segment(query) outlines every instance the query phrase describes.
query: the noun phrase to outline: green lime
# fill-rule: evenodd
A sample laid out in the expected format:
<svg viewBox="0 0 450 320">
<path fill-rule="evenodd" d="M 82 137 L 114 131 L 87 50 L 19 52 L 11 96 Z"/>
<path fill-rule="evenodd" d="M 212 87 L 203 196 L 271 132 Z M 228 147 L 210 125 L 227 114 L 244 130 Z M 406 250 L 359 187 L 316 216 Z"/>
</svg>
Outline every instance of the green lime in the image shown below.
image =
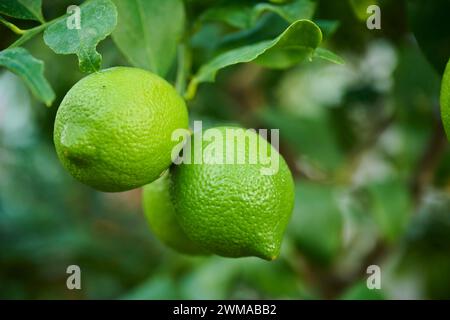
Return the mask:
<svg viewBox="0 0 450 320">
<path fill-rule="evenodd" d="M 187 237 L 183 230 L 178 223 L 174 208 L 170 198 L 169 189 L 170 178 L 167 172 L 163 176 L 150 184 L 143 187 L 143 204 L 144 212 L 147 218 L 150 228 L 156 237 L 162 242 L 173 249 L 181 253 L 192 254 L 205 254 L 205 250 L 201 249 L 200 247 Z"/>
<path fill-rule="evenodd" d="M 441 97 L 440 101 L 441 105 L 441 112 L 443 124 L 449 138 L 450 140 L 450 60 L 447 66 L 446 71 L 445 71 L 442 82 Z"/>
<path fill-rule="evenodd" d="M 175 207 L 179 222 L 186 234 L 194 241 L 210 252 L 227 257 L 255 256 L 268 260 L 274 260 L 279 254 L 283 235 L 291 215 L 294 202 L 294 185 L 291 173 L 284 160 L 277 150 L 257 133 L 239 128 L 227 127 L 220 127 L 206 130 L 201 139 L 203 147 L 202 163 L 193 163 L 197 148 L 195 144 L 201 133 L 195 132 L 191 139 L 191 160 L 174 167 L 171 177 L 171 194 Z M 267 150 L 273 162 L 279 165 L 271 174 L 267 174 L 269 163 L 261 157 L 254 158 L 255 154 L 251 140 L 257 141 L 258 151 Z M 235 143 L 232 147 L 228 134 L 235 135 L 236 138 L 243 138 L 244 144 Z M 212 147 L 220 138 L 219 136 L 227 137 L 223 142 Z M 213 152 L 213 149 L 220 150 L 224 156 L 221 163 L 219 152 Z M 227 156 L 235 162 L 226 160 Z"/>
<path fill-rule="evenodd" d="M 56 114 L 54 133 L 54 142 L 59 159 L 65 168 L 78 180 L 101 191 L 114 192 L 123 191 L 139 187 L 156 179 L 171 165 L 171 151 L 176 143 L 171 140 L 171 135 L 174 130 L 188 127 L 188 115 L 184 101 L 170 84 L 156 75 L 141 69 L 125 67 L 115 67 L 91 74 L 81 80 L 71 88 L 64 98 Z"/>
</svg>

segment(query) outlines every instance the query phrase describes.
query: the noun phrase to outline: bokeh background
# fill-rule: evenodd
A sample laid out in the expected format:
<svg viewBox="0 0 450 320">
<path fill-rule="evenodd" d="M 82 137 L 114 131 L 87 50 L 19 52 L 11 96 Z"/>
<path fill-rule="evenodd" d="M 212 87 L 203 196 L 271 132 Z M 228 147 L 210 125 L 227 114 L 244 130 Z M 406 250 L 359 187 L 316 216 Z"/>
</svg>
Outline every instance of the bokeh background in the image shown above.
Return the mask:
<svg viewBox="0 0 450 320">
<path fill-rule="evenodd" d="M 249 128 L 280 128 L 281 150 L 296 178 L 296 204 L 279 259 L 269 262 L 254 258 L 188 257 L 164 247 L 149 230 L 141 208 L 141 190 L 112 194 L 98 192 L 75 181 L 59 164 L 52 141 L 53 121 L 60 101 L 71 86 L 83 76 L 78 69 L 76 57 L 56 55 L 47 48 L 40 35 L 25 45 L 31 53 L 46 63 L 45 73 L 57 94 L 57 100 L 50 109 L 36 101 L 20 79 L 4 69 L 0 69 L 0 298 L 7 299 L 259 299 L 419 299 L 450 298 L 450 150 L 440 120 L 439 97 L 442 62 L 433 51 L 422 51 L 410 19 L 414 13 L 406 1 L 379 1 L 382 11 L 382 30 L 369 30 L 350 1 L 321 0 L 318 4 L 314 19 L 327 29 L 325 44 L 346 60 L 343 66 L 320 61 L 307 62 L 285 71 L 267 70 L 253 64 L 238 65 L 220 72 L 216 83 L 201 85 L 196 99 L 190 103 L 191 120 L 203 120 L 205 126 L 234 122 Z M 241 32 L 219 23 L 205 23 L 192 39 L 194 67 L 206 57 L 242 38 Z M 104 67 L 128 64 L 109 37 L 99 45 Z M 270 38 L 277 27 L 283 28 L 285 23 L 273 14 L 265 14 L 258 25 L 257 38 Z M 68 290 L 66 268 L 73 264 L 80 265 L 82 273 L 82 290 Z M 382 273 L 382 290 L 368 290 L 366 268 L 373 264 L 380 265 Z M 81 1 L 44 1 L 44 15 L 49 18 L 64 14 L 67 6 Z M 442 17 L 431 16 L 425 28 L 449 36 L 450 28 Z M 0 49 L 6 48 L 16 38 L 9 30 L 0 25 Z M 205 9 L 212 1 L 187 1 L 192 11 Z"/>
</svg>

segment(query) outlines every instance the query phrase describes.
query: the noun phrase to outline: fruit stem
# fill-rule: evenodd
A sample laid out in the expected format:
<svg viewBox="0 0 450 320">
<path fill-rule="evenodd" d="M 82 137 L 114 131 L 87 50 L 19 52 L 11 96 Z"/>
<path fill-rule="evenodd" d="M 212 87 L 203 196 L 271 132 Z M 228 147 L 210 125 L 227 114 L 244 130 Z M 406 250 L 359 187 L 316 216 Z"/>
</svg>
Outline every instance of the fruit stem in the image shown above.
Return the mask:
<svg viewBox="0 0 450 320">
<path fill-rule="evenodd" d="M 176 84 L 176 89 L 180 95 L 184 95 L 186 88 L 186 84 L 187 78 L 190 72 L 192 60 L 191 53 L 188 47 L 187 47 L 186 43 L 183 42 L 178 45 L 177 69 Z"/>
<path fill-rule="evenodd" d="M 0 15 L 0 22 L 8 28 L 15 33 L 20 35 L 25 33 L 27 31 L 21 29 L 12 23 L 6 20 L 2 17 Z"/>
<path fill-rule="evenodd" d="M 188 85 L 187 89 L 184 95 L 185 100 L 192 100 L 195 96 L 197 91 L 198 83 L 197 79 L 195 77 L 193 78 L 192 78 Z"/>
</svg>

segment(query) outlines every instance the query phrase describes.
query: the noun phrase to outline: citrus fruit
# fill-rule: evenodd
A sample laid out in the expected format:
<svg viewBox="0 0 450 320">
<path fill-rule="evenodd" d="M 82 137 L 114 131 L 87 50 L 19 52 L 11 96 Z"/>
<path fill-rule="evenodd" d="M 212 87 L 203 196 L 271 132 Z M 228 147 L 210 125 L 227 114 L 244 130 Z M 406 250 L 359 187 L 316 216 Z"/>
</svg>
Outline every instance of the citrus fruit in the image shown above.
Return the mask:
<svg viewBox="0 0 450 320">
<path fill-rule="evenodd" d="M 447 135 L 450 139 L 450 60 L 445 71 L 444 76 L 442 82 L 441 97 L 440 101 L 441 105 L 441 109 L 442 119 Z"/>
<path fill-rule="evenodd" d="M 187 237 L 183 230 L 178 223 L 174 208 L 170 198 L 169 189 L 169 175 L 167 171 L 163 176 L 150 184 L 143 187 L 143 204 L 144 212 L 148 221 L 150 228 L 156 237 L 163 243 L 175 250 L 181 253 L 192 254 L 203 254 L 206 252 Z"/>
<path fill-rule="evenodd" d="M 228 127 L 219 127 L 206 130 L 203 136 L 217 136 L 215 139 L 202 139 L 203 153 L 203 163 L 185 162 L 173 168 L 171 176 L 171 194 L 179 222 L 188 237 L 210 252 L 227 257 L 255 256 L 268 260 L 274 260 L 279 254 L 282 238 L 292 212 L 294 200 L 294 186 L 291 173 L 283 158 L 276 149 L 254 131 L 247 132 L 240 128 Z M 271 174 L 263 174 L 267 164 L 260 158 L 252 162 L 251 138 L 258 143 L 259 150 L 268 150 L 269 154 L 279 163 L 279 167 Z M 219 163 L 217 153 L 207 151 L 218 138 L 217 133 L 228 138 L 218 147 L 225 155 L 230 155 L 230 151 L 234 152 L 234 162 L 226 161 Z M 238 138 L 246 137 L 244 144 L 236 144 L 230 148 L 228 131 Z M 195 158 L 196 147 L 194 142 L 198 140 L 199 131 L 191 136 L 191 158 Z M 238 162 L 239 156 L 243 156 L 244 161 Z M 215 130 L 213 135 L 210 135 L 211 130 Z"/>
<path fill-rule="evenodd" d="M 184 101 L 170 84 L 156 75 L 142 69 L 125 67 L 115 67 L 91 74 L 74 85 L 65 96 L 57 112 L 54 130 L 54 142 L 58 156 L 63 166 L 78 180 L 101 191 L 114 192 L 129 190 L 146 184 L 156 179 L 171 163 L 171 151 L 176 142 L 171 142 L 171 134 L 175 129 L 188 127 L 188 115 Z"/>
</svg>

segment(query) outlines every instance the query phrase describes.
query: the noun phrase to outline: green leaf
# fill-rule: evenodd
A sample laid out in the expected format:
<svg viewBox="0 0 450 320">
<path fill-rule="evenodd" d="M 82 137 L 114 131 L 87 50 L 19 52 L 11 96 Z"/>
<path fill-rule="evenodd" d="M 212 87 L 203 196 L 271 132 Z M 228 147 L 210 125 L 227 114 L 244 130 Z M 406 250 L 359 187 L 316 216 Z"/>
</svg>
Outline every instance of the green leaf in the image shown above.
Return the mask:
<svg viewBox="0 0 450 320">
<path fill-rule="evenodd" d="M 243 29 L 249 28 L 253 24 L 252 17 L 253 10 L 251 6 L 240 4 L 242 5 L 229 5 L 225 6 L 213 7 L 205 11 L 200 18 L 200 22 L 215 21 L 222 22 L 236 28 Z"/>
<path fill-rule="evenodd" d="M 341 64 L 341 65 L 345 64 L 345 61 L 341 57 L 334 53 L 329 50 L 322 48 L 317 48 L 314 53 L 314 58 L 318 58 L 337 64 Z"/>
<path fill-rule="evenodd" d="M 242 263 L 239 267 L 239 272 L 237 278 L 232 280 L 235 283 L 239 283 L 239 287 L 244 289 L 249 288 L 256 290 L 262 294 L 262 297 L 272 299 L 284 299 L 288 298 L 299 299 L 305 299 L 307 294 L 305 291 L 304 286 L 299 275 L 295 274 L 284 261 L 280 259 L 271 263 L 268 263 L 254 259 L 248 259 L 246 263 Z"/>
<path fill-rule="evenodd" d="M 56 96 L 50 85 L 44 76 L 44 64 L 42 61 L 35 59 L 26 49 L 18 47 L 20 48 L 13 48 L 4 50 L 0 52 L 0 65 L 7 68 L 22 78 L 32 92 L 34 96 L 43 102 L 48 106 L 50 106 Z"/>
<path fill-rule="evenodd" d="M 97 44 L 108 36 L 112 32 L 116 25 L 117 21 L 117 10 L 113 3 L 109 0 L 91 0 L 82 5 L 80 14 L 81 20 L 80 29 L 72 28 L 67 27 L 72 23 L 67 19 L 72 19 L 72 16 L 66 16 L 52 24 L 45 30 L 44 37 L 44 41 L 52 50 L 58 54 L 75 54 L 78 56 L 80 68 L 82 72 L 91 72 L 98 71 L 101 67 L 102 56 L 96 50 Z"/>
<path fill-rule="evenodd" d="M 177 292 L 177 287 L 174 278 L 167 274 L 163 273 L 158 273 L 145 282 L 139 285 L 126 294 L 121 297 L 121 299 L 128 300 L 147 300 L 170 299 L 178 299 Z"/>
<path fill-rule="evenodd" d="M 314 20 L 314 21 L 320 28 L 322 32 L 325 39 L 329 38 L 336 32 L 340 25 L 340 22 L 336 20 L 328 20 L 321 19 L 317 20 Z"/>
<path fill-rule="evenodd" d="M 406 228 L 412 209 L 412 200 L 408 191 L 406 184 L 401 181 L 393 179 L 389 179 L 388 181 L 376 182 L 368 186 L 368 190 L 372 200 L 372 212 L 383 237 L 387 240 L 392 242 L 402 235 Z"/>
<path fill-rule="evenodd" d="M 378 289 L 369 289 L 367 286 L 366 281 L 360 281 L 346 289 L 339 299 L 344 300 L 382 300 L 386 299 L 385 294 L 382 290 Z"/>
<path fill-rule="evenodd" d="M 41 8 L 42 4 L 42 0 L 2 0 L 0 3 L 0 13 L 8 16 L 20 19 L 33 20 L 44 22 L 44 18 L 43 17 Z"/>
<path fill-rule="evenodd" d="M 442 86 L 440 98 L 441 109 L 442 119 L 447 135 L 447 137 L 450 137 L 450 60 L 447 66 L 447 67 L 442 80 Z"/>
<path fill-rule="evenodd" d="M 351 6 L 356 16 L 359 20 L 364 21 L 369 17 L 369 13 L 367 13 L 367 8 L 372 5 L 377 5 L 377 0 L 349 0 Z"/>
<path fill-rule="evenodd" d="M 274 39 L 265 41 L 231 50 L 220 55 L 201 67 L 197 73 L 191 81 L 186 95 L 188 99 L 194 95 L 197 85 L 202 82 L 213 82 L 218 71 L 229 66 L 253 61 L 269 68 L 286 68 L 294 65 L 306 59 L 311 59 L 315 50 L 322 40 L 322 34 L 319 27 L 311 21 L 307 20 L 299 20 L 290 25 L 281 35 Z"/>
<path fill-rule="evenodd" d="M 114 41 L 129 61 L 134 66 L 146 69 L 156 73 L 162 76 L 166 75 L 173 63 L 176 55 L 176 49 L 184 30 L 184 22 L 185 16 L 183 2 L 179 0 L 114 0 L 119 12 L 118 26 L 112 35 Z"/>
<path fill-rule="evenodd" d="M 253 6 L 246 4 L 237 4 L 213 7 L 205 12 L 200 19 L 202 21 L 219 21 L 240 29 L 246 29 L 254 26 L 257 20 L 266 12 L 271 12 L 280 16 L 288 22 L 291 23 L 301 19 L 311 19 L 315 11 L 316 3 L 310 0 L 297 0 L 284 4 L 279 5 L 267 3 L 259 3 Z"/>
<path fill-rule="evenodd" d="M 258 17 L 267 11 L 275 13 L 284 18 L 287 22 L 292 23 L 297 20 L 306 19 L 310 19 L 313 17 L 316 7 L 316 2 L 309 0 L 296 0 L 286 4 L 280 5 L 271 4 L 267 3 L 262 3 L 255 6 L 254 11 L 254 16 Z"/>
<path fill-rule="evenodd" d="M 181 295 L 181 299 L 226 299 L 229 294 L 230 288 L 229 284 L 239 271 L 240 266 L 242 262 L 237 259 L 225 259 L 217 257 L 211 257 L 202 264 L 193 269 L 183 277 L 180 287 Z"/>
</svg>

